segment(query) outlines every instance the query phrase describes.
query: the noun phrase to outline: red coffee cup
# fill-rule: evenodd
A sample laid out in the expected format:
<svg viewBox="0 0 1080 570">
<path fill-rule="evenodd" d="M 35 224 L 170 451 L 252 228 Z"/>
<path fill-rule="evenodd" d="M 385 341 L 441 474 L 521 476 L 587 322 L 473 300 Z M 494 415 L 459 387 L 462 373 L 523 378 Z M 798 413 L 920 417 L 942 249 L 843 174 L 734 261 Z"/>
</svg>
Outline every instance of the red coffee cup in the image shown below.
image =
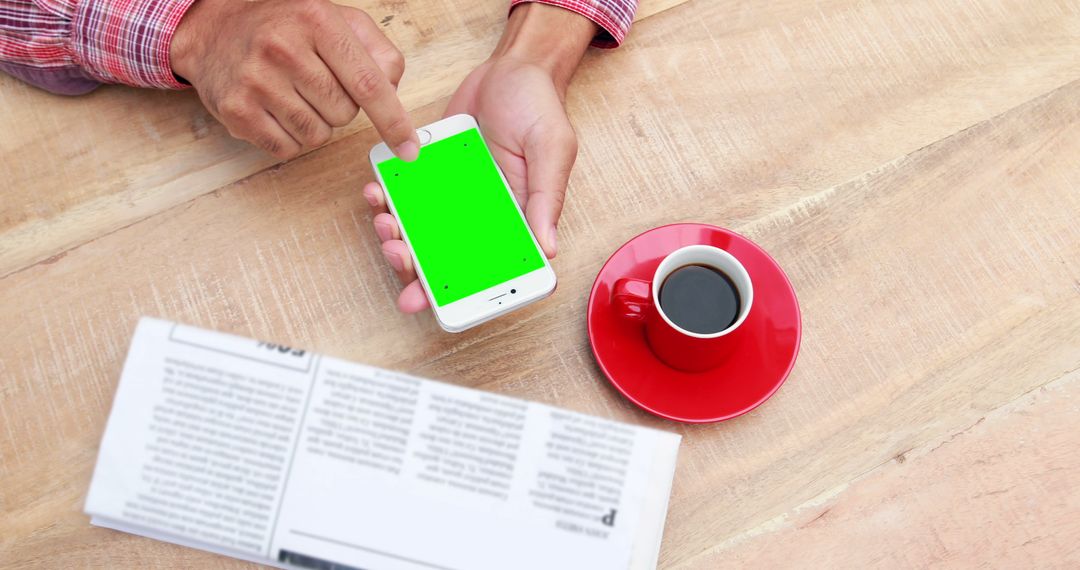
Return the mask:
<svg viewBox="0 0 1080 570">
<path fill-rule="evenodd" d="M 730 253 L 715 247 L 704 245 L 691 245 L 679 249 L 666 256 L 658 266 L 651 281 L 629 278 L 620 279 L 615 284 L 612 294 L 612 307 L 632 325 L 643 326 L 649 347 L 658 358 L 673 368 L 689 372 L 700 372 L 716 367 L 735 349 L 741 337 L 740 328 L 749 314 L 753 303 L 753 286 L 746 268 Z M 728 277 L 738 291 L 741 303 L 737 319 L 728 327 L 715 333 L 705 334 L 690 331 L 676 325 L 664 312 L 659 302 L 659 292 L 662 284 L 673 271 L 688 265 L 701 265 L 720 271 Z"/>
</svg>

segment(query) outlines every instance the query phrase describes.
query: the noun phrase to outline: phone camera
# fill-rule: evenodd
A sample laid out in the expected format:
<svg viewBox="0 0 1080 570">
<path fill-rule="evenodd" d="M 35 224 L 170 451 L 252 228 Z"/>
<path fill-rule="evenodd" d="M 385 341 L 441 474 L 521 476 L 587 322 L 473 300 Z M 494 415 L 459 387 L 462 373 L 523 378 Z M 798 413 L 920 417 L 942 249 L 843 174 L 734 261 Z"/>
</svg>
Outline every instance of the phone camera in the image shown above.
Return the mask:
<svg viewBox="0 0 1080 570">
<path fill-rule="evenodd" d="M 516 294 L 516 289 L 511 289 L 510 292 L 512 294 Z"/>
</svg>

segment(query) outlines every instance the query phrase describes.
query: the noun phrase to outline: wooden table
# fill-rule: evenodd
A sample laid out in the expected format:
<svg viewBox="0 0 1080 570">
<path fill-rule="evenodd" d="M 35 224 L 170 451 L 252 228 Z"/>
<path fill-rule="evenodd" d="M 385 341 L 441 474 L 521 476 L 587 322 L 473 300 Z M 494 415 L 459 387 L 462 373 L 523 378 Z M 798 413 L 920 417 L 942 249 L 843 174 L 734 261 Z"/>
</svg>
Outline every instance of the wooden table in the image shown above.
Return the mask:
<svg viewBox="0 0 1080 570">
<path fill-rule="evenodd" d="M 2 76 L 0 87 L 0 566 L 239 568 L 236 561 L 92 527 L 80 511 L 125 352 L 137 317 L 147 314 L 258 338 L 277 339 L 337 356 L 680 433 L 684 436 L 661 556 L 664 568 L 929 566 L 1078 567 L 1080 561 L 1080 3 L 1075 0 L 663 0 L 643 3 L 638 22 L 623 49 L 588 54 L 568 100 L 582 148 L 560 229 L 559 290 L 549 300 L 461 335 L 442 334 L 430 315 L 402 316 L 392 308 L 398 285 L 381 255 L 359 187 L 372 176 L 365 156 L 377 136 L 361 118 L 327 146 L 283 165 L 229 137 L 190 94 L 108 87 L 81 98 L 56 98 Z M 800 359 L 787 383 L 769 403 L 734 421 L 696 427 L 667 422 L 641 412 L 610 388 L 590 356 L 583 314 L 592 278 L 614 248 L 644 229 L 676 221 L 701 221 L 732 228 L 758 241 L 784 265 L 801 299 L 805 329 Z M 400 93 L 419 125 L 438 118 L 455 84 L 486 55 L 499 35 L 506 2 L 499 0 L 362 2 L 410 61 Z"/>
</svg>

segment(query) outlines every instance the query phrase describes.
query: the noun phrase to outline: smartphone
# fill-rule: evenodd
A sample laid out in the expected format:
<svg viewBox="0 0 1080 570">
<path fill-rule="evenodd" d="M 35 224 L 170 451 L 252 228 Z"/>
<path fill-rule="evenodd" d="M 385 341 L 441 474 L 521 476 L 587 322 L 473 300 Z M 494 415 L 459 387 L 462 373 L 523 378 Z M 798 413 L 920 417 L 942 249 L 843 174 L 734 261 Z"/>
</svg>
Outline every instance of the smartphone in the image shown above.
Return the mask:
<svg viewBox="0 0 1080 570">
<path fill-rule="evenodd" d="M 458 114 L 418 129 L 421 146 L 420 158 L 410 163 L 396 158 L 385 143 L 375 146 L 369 154 L 373 169 L 386 194 L 389 209 L 398 221 L 405 242 L 408 246 L 421 283 L 440 326 L 450 332 L 459 332 L 548 296 L 556 288 L 556 277 L 528 224 L 503 174 L 490 152 L 473 116 Z"/>
</svg>

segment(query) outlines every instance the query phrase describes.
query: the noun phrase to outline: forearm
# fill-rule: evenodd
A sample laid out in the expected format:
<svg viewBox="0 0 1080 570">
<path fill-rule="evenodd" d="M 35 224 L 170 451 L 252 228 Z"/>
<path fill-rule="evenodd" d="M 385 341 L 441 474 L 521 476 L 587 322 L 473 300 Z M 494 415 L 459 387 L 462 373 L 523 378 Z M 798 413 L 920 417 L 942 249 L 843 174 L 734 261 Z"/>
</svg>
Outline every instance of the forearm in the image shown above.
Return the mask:
<svg viewBox="0 0 1080 570">
<path fill-rule="evenodd" d="M 168 46 L 176 26 L 192 0 L 55 0 L 48 2 L 33 0 L 0 0 L 0 9 L 4 16 L 4 26 L 0 28 L 0 69 L 31 84 L 56 93 L 73 95 L 88 92 L 101 83 L 121 83 L 143 87 L 178 88 L 183 86 L 172 76 L 168 55 Z"/>
<path fill-rule="evenodd" d="M 0 13 L 3 21 L 0 27 L 0 70 L 25 82 L 54 93 L 73 95 L 85 93 L 96 87 L 99 83 L 86 73 L 75 61 L 70 52 L 63 47 L 71 37 L 71 19 L 67 14 L 50 12 L 30 0 L 0 0 Z"/>
<path fill-rule="evenodd" d="M 581 59 L 598 29 L 595 23 L 577 13 L 561 8 L 539 3 L 528 3 L 517 6 L 511 13 L 503 35 L 491 56 L 509 58 L 540 66 L 549 72 L 561 94 L 565 94 L 566 89 Z"/>
<path fill-rule="evenodd" d="M 628 34 L 640 0 L 512 0 L 510 9 L 514 10 L 519 5 L 531 3 L 540 3 L 559 7 L 578 14 L 594 22 L 599 28 L 599 32 L 592 39 L 591 46 L 605 48 L 614 48 L 619 46 Z"/>
</svg>

